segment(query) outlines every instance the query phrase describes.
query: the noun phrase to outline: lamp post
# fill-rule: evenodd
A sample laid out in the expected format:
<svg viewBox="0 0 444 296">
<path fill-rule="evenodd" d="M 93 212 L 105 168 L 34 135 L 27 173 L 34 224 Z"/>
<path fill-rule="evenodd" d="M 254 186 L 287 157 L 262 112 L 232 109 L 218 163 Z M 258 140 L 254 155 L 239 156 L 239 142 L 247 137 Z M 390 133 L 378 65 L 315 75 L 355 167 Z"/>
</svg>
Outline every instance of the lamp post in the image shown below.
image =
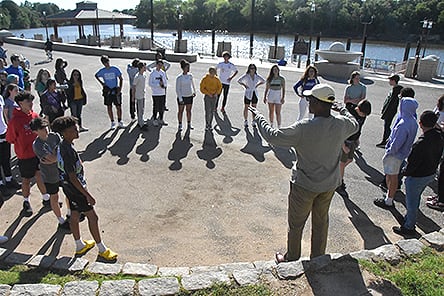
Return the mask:
<svg viewBox="0 0 444 296">
<path fill-rule="evenodd" d="M 115 16 L 113 13 L 112 17 L 113 27 L 113 37 L 115 38 L 116 37 L 115 22 Z"/>
<path fill-rule="evenodd" d="M 177 18 L 178 20 L 178 40 L 180 41 L 182 38 L 182 24 L 183 14 L 180 13 L 179 8 L 178 10 Z"/>
<path fill-rule="evenodd" d="M 254 27 L 254 20 L 255 4 L 255 0 L 252 0 L 251 3 L 251 9 L 250 13 L 251 17 L 250 24 L 250 47 L 249 54 L 250 60 L 253 56 L 253 51 L 254 33 L 253 35 Z"/>
<path fill-rule="evenodd" d="M 100 32 L 100 28 L 99 13 L 97 8 L 96 10 L 96 14 L 97 26 L 96 31 L 98 39 L 98 47 L 101 47 Z"/>
<path fill-rule="evenodd" d="M 311 2 L 310 10 L 311 12 L 310 32 L 308 48 L 307 57 L 307 64 L 310 64 L 311 62 L 311 52 L 312 38 L 313 26 L 314 16 L 316 8 L 316 6 L 314 2 Z"/>
<path fill-rule="evenodd" d="M 367 25 L 368 25 L 372 24 L 374 20 L 374 16 L 372 15 L 370 20 L 368 21 L 363 21 L 361 17 L 361 24 L 365 25 L 364 26 L 363 31 L 362 41 L 362 45 L 361 49 L 362 55 L 360 63 L 360 66 L 363 67 L 365 56 L 365 52 L 367 37 Z"/>
<path fill-rule="evenodd" d="M 278 40 L 279 28 L 279 23 L 282 18 L 282 15 L 280 14 L 278 14 L 274 16 L 276 23 L 276 27 L 274 43 L 274 59 L 277 59 Z"/>
<path fill-rule="evenodd" d="M 150 0 L 150 23 L 151 37 L 152 43 L 154 39 L 154 21 L 153 4 L 153 0 Z"/>
<path fill-rule="evenodd" d="M 428 20 L 424 20 L 423 23 L 423 33 L 425 29 L 426 30 L 426 34 L 425 43 L 423 50 L 422 58 L 424 58 L 426 49 L 427 47 L 428 38 L 430 30 L 431 30 L 433 25 L 433 21 Z"/>
<path fill-rule="evenodd" d="M 43 11 L 42 13 L 44 18 L 45 26 L 46 36 L 46 40 L 49 40 L 48 35 L 47 20 L 47 16 L 46 11 Z"/>
</svg>

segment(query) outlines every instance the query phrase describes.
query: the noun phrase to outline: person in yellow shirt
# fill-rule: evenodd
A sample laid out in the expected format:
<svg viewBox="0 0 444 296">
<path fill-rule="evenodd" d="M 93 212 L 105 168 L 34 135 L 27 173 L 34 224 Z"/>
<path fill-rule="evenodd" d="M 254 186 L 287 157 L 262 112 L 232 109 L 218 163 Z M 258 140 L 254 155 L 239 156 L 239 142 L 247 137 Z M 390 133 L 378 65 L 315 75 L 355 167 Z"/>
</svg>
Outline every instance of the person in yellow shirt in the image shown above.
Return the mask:
<svg viewBox="0 0 444 296">
<path fill-rule="evenodd" d="M 200 90 L 204 96 L 204 104 L 205 112 L 206 126 L 205 131 L 211 131 L 212 129 L 213 113 L 215 109 L 217 100 L 222 90 L 222 84 L 220 80 L 217 75 L 217 71 L 215 67 L 211 66 L 208 71 L 208 72 L 202 79 L 200 83 Z"/>
<path fill-rule="evenodd" d="M 68 102 L 72 116 L 76 117 L 78 119 L 79 129 L 80 132 L 88 131 L 88 129 L 82 124 L 82 120 L 81 115 L 83 106 L 86 105 L 87 97 L 86 93 L 83 87 L 82 77 L 80 71 L 77 69 L 73 69 L 70 78 L 68 82 L 68 88 L 66 92 Z"/>
</svg>

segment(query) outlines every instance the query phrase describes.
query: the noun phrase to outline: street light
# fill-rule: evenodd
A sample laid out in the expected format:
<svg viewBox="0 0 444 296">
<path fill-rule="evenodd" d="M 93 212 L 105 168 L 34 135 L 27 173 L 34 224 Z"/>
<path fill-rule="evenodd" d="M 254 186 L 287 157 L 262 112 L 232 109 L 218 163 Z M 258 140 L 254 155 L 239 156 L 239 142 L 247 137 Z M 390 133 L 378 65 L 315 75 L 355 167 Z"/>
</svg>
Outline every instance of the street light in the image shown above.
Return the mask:
<svg viewBox="0 0 444 296">
<path fill-rule="evenodd" d="M 433 24 L 433 21 L 428 20 L 424 20 L 423 23 L 423 33 L 425 29 L 427 31 L 425 40 L 425 44 L 423 50 L 422 58 L 424 58 L 426 49 L 427 48 L 427 44 L 429 33 L 432 28 Z"/>
<path fill-rule="evenodd" d="M 361 68 L 362 67 L 364 63 L 365 56 L 365 52 L 367 37 L 367 25 L 369 25 L 373 23 L 374 19 L 374 15 L 372 15 L 370 20 L 366 22 L 361 19 L 361 24 L 365 25 L 364 26 L 363 31 L 362 41 L 362 45 L 361 49 L 362 55 L 360 63 Z"/>
<path fill-rule="evenodd" d="M 46 40 L 49 40 L 48 35 L 47 20 L 47 16 L 46 11 L 43 11 L 42 13 L 44 17 L 45 25 L 46 36 Z"/>
<path fill-rule="evenodd" d="M 178 11 L 176 12 L 178 12 L 177 16 L 178 20 L 178 40 L 181 40 L 182 38 L 182 24 L 183 14 L 180 13 L 179 8 Z"/>
<path fill-rule="evenodd" d="M 276 23 L 276 29 L 274 43 L 274 59 L 277 59 L 277 55 L 278 41 L 279 27 L 279 23 L 282 18 L 282 15 L 280 14 L 278 14 L 274 16 Z"/>
<path fill-rule="evenodd" d="M 311 54 L 312 38 L 313 26 L 314 16 L 316 8 L 316 4 L 313 2 L 311 2 L 310 10 L 311 12 L 310 32 L 308 49 L 307 56 L 307 63 L 310 64 L 311 62 Z"/>
<path fill-rule="evenodd" d="M 114 39 L 116 37 L 115 22 L 115 16 L 113 13 L 112 17 L 113 25 L 113 33 Z"/>
<path fill-rule="evenodd" d="M 255 0 L 252 0 L 251 3 L 250 13 L 251 17 L 250 24 L 250 45 L 249 54 L 250 60 L 253 56 L 253 51 L 254 35 L 253 30 L 254 32 L 254 23 L 255 19 L 254 15 L 255 9 Z"/>
</svg>

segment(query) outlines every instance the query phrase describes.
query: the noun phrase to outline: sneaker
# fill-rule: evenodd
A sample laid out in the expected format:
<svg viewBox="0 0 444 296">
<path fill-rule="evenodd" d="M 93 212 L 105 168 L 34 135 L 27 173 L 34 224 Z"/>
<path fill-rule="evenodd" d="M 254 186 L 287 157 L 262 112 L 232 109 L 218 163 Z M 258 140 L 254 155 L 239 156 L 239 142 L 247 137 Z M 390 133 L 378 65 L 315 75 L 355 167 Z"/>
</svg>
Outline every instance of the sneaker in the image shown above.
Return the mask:
<svg viewBox="0 0 444 296">
<path fill-rule="evenodd" d="M 395 226 L 393 227 L 392 228 L 393 232 L 399 235 L 403 236 L 407 235 L 408 236 L 414 236 L 416 235 L 416 231 L 413 229 L 409 229 L 402 226 Z"/>
<path fill-rule="evenodd" d="M 426 200 L 429 201 L 439 200 L 437 199 L 440 197 L 437 196 L 426 196 Z"/>
<path fill-rule="evenodd" d="M 182 123 L 179 123 L 178 128 L 179 131 L 182 131 L 183 130 Z"/>
<path fill-rule="evenodd" d="M 376 206 L 386 209 L 390 209 L 394 208 L 394 204 L 390 205 L 387 205 L 384 198 L 378 198 L 373 201 L 373 202 Z"/>
<path fill-rule="evenodd" d="M 162 119 L 160 120 L 160 124 L 164 126 L 168 126 L 168 122 L 167 122 Z"/>
<path fill-rule="evenodd" d="M 190 124 L 192 123 L 188 123 L 187 128 L 187 129 L 192 130 L 194 130 L 194 127 Z"/>
<path fill-rule="evenodd" d="M 113 120 L 111 123 L 110 129 L 113 130 L 116 128 L 116 124 Z"/>
<path fill-rule="evenodd" d="M 124 128 L 125 127 L 123 121 L 119 121 L 118 123 L 118 127 L 120 128 Z"/>
<path fill-rule="evenodd" d="M 256 122 L 254 121 L 252 121 L 252 126 L 253 128 L 256 127 Z"/>
<path fill-rule="evenodd" d="M 158 127 L 159 125 L 159 123 L 157 119 L 156 118 L 153 122 L 153 126 Z"/>
<path fill-rule="evenodd" d="M 9 196 L 9 191 L 7 187 L 7 186 L 2 184 L 1 186 L 0 184 L 0 192 L 2 196 Z"/>
<path fill-rule="evenodd" d="M 113 261 L 117 259 L 118 256 L 119 255 L 108 248 L 103 252 L 101 253 L 99 252 L 98 256 L 102 259 L 106 261 Z"/>
<path fill-rule="evenodd" d="M 93 240 L 83 240 L 83 241 L 85 245 L 83 248 L 78 251 L 75 252 L 75 255 L 78 256 L 82 256 L 84 255 L 95 246 L 95 241 Z"/>
<path fill-rule="evenodd" d="M 10 180 L 12 181 L 6 182 L 6 187 L 9 188 L 14 189 L 16 190 L 21 189 L 21 184 L 19 184 L 16 180 L 12 179 Z"/>
<path fill-rule="evenodd" d="M 59 222 L 58 227 L 59 229 L 68 230 L 70 230 L 70 224 L 69 220 L 65 220 L 64 223 L 60 224 Z"/>
<path fill-rule="evenodd" d="M 222 106 L 221 111 L 221 113 L 225 114 L 226 112 L 224 108 Z"/>
<path fill-rule="evenodd" d="M 9 239 L 7 236 L 0 236 L 0 244 L 6 243 Z"/>
<path fill-rule="evenodd" d="M 89 129 L 85 127 L 80 127 L 79 130 L 79 132 L 84 132 L 89 131 Z"/>
<path fill-rule="evenodd" d="M 434 209 L 440 211 L 444 211 L 444 203 L 438 201 L 438 199 L 434 199 L 436 200 L 428 201 L 427 200 L 426 204 L 429 208 Z"/>
<path fill-rule="evenodd" d="M 30 201 L 24 201 L 23 204 L 23 211 L 29 214 L 32 214 L 33 211 L 29 202 Z"/>
<path fill-rule="evenodd" d="M 45 207 L 50 207 L 50 200 L 49 199 L 47 200 L 42 200 L 42 205 Z"/>
<path fill-rule="evenodd" d="M 244 127 L 248 127 L 248 122 L 246 119 L 244 122 Z"/>
<path fill-rule="evenodd" d="M 169 110 L 166 105 L 164 108 L 164 111 L 169 111 Z"/>
</svg>

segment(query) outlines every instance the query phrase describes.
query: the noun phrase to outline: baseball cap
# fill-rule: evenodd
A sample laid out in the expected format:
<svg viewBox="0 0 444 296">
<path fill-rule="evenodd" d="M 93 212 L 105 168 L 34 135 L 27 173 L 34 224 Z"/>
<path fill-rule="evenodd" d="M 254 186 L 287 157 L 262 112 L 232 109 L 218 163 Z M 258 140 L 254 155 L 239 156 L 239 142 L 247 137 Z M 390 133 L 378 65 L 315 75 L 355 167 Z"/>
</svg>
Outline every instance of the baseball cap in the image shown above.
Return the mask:
<svg viewBox="0 0 444 296">
<path fill-rule="evenodd" d="M 305 90 L 303 93 L 304 96 L 312 96 L 316 98 L 321 101 L 329 103 L 334 103 L 335 99 L 335 92 L 333 88 L 330 85 L 326 84 L 317 84 L 310 90 Z"/>
</svg>

